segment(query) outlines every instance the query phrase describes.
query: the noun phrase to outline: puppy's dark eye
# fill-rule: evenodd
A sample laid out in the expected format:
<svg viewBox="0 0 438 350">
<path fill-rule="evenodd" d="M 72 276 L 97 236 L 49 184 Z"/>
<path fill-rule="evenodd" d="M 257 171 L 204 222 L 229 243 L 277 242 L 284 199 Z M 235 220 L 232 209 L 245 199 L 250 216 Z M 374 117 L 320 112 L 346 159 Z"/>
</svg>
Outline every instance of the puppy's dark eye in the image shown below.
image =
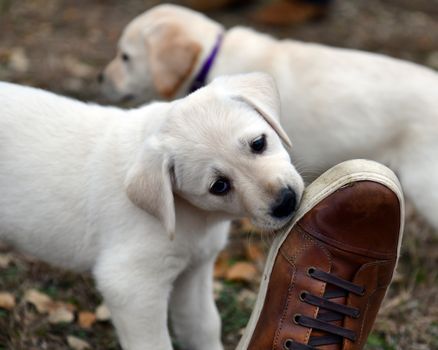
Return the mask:
<svg viewBox="0 0 438 350">
<path fill-rule="evenodd" d="M 210 193 L 214 195 L 224 195 L 228 193 L 231 189 L 231 185 L 229 180 L 228 179 L 224 177 L 220 177 L 211 185 L 210 189 Z"/>
<path fill-rule="evenodd" d="M 250 146 L 253 153 L 261 154 L 266 148 L 266 137 L 264 134 L 251 141 Z"/>
<path fill-rule="evenodd" d="M 123 61 L 128 62 L 130 59 L 129 55 L 125 53 L 122 53 L 122 57 L 121 55 Z"/>
</svg>

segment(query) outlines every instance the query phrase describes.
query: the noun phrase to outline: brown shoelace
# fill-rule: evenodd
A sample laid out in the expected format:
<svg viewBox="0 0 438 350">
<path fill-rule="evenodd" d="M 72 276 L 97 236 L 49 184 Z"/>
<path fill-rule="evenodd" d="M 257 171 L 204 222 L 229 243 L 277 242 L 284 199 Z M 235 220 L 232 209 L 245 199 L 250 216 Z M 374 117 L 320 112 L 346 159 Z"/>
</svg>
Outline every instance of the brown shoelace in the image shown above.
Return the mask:
<svg viewBox="0 0 438 350">
<path fill-rule="evenodd" d="M 312 267 L 308 269 L 308 275 L 313 278 L 335 286 L 337 289 L 326 291 L 323 297 L 316 296 L 304 291 L 300 294 L 301 301 L 320 308 L 316 318 L 309 317 L 298 314 L 294 316 L 294 322 L 304 327 L 319 330 L 328 334 L 321 336 L 311 336 L 307 345 L 295 342 L 293 339 L 286 340 L 284 344 L 285 349 L 292 350 L 317 350 L 316 347 L 325 345 L 338 344 L 342 344 L 344 338 L 348 339 L 354 342 L 356 339 L 356 333 L 350 330 L 330 323 L 336 321 L 341 321 L 346 317 L 358 318 L 360 315 L 360 310 L 344 305 L 330 301 L 330 299 L 345 297 L 350 293 L 363 297 L 366 289 L 334 275 Z"/>
</svg>

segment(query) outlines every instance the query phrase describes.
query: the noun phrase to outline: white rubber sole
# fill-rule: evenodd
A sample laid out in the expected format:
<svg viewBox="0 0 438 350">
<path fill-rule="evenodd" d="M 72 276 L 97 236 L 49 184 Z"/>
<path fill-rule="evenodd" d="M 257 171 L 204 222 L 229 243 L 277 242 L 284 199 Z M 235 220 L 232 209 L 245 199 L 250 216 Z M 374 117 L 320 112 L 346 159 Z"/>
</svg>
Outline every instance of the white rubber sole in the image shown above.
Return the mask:
<svg viewBox="0 0 438 350">
<path fill-rule="evenodd" d="M 387 187 L 395 193 L 400 201 L 401 217 L 401 222 L 398 246 L 398 255 L 399 257 L 404 225 L 404 200 L 401 186 L 395 174 L 388 168 L 381 164 L 368 160 L 358 159 L 344 162 L 333 167 L 324 173 L 306 188 L 299 208 L 294 218 L 276 237 L 270 249 L 267 259 L 260 288 L 256 302 L 248 324 L 236 350 L 246 350 L 251 339 L 257 323 L 263 306 L 274 262 L 279 249 L 293 226 L 299 220 L 313 207 L 334 192 L 344 186 L 357 181 L 371 181 L 379 183 Z"/>
</svg>

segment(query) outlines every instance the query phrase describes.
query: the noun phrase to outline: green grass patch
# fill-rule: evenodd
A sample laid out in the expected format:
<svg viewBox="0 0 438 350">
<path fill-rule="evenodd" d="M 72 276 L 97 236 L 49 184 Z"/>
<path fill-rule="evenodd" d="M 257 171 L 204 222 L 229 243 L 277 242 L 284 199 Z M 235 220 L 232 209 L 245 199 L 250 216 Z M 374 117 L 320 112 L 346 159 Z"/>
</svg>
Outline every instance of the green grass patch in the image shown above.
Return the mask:
<svg viewBox="0 0 438 350">
<path fill-rule="evenodd" d="M 381 335 L 374 333 L 373 333 L 368 337 L 367 341 L 367 345 L 366 349 L 369 350 L 395 350 L 395 347 L 387 343 L 384 337 Z"/>
<path fill-rule="evenodd" d="M 252 310 L 246 305 L 244 305 L 238 301 L 238 297 L 239 293 L 242 289 L 242 285 L 239 283 L 235 283 L 225 282 L 223 289 L 220 293 L 216 302 L 220 311 L 222 322 L 222 331 L 224 335 L 238 333 L 240 329 L 244 328 L 247 324 Z"/>
</svg>

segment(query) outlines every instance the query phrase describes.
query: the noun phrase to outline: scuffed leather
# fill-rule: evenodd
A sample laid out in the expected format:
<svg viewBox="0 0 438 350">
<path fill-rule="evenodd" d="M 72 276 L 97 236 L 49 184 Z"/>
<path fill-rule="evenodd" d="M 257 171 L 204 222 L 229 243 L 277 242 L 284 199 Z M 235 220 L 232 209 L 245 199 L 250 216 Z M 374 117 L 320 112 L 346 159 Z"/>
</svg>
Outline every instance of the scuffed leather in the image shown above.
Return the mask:
<svg viewBox="0 0 438 350">
<path fill-rule="evenodd" d="M 361 315 L 356 319 L 347 317 L 336 324 L 352 330 L 358 335 L 356 342 L 344 340 L 343 344 L 317 347 L 322 350 L 361 350 L 371 330 L 382 300 L 390 283 L 396 263 L 400 226 L 400 204 L 396 195 L 387 187 L 371 181 L 360 181 L 339 189 L 311 209 L 292 229 L 280 248 L 273 267 L 263 308 L 248 348 L 250 350 L 277 350 L 284 349 L 284 343 L 288 338 L 306 344 L 310 336 L 321 335 L 321 332 L 313 331 L 294 323 L 294 314 L 300 314 L 315 318 L 319 308 L 300 301 L 300 293 L 304 290 L 321 297 L 327 289 L 333 287 L 310 277 L 307 273 L 308 267 L 314 267 L 341 277 L 365 288 L 365 296 L 350 295 L 332 300 L 361 310 Z"/>
</svg>

